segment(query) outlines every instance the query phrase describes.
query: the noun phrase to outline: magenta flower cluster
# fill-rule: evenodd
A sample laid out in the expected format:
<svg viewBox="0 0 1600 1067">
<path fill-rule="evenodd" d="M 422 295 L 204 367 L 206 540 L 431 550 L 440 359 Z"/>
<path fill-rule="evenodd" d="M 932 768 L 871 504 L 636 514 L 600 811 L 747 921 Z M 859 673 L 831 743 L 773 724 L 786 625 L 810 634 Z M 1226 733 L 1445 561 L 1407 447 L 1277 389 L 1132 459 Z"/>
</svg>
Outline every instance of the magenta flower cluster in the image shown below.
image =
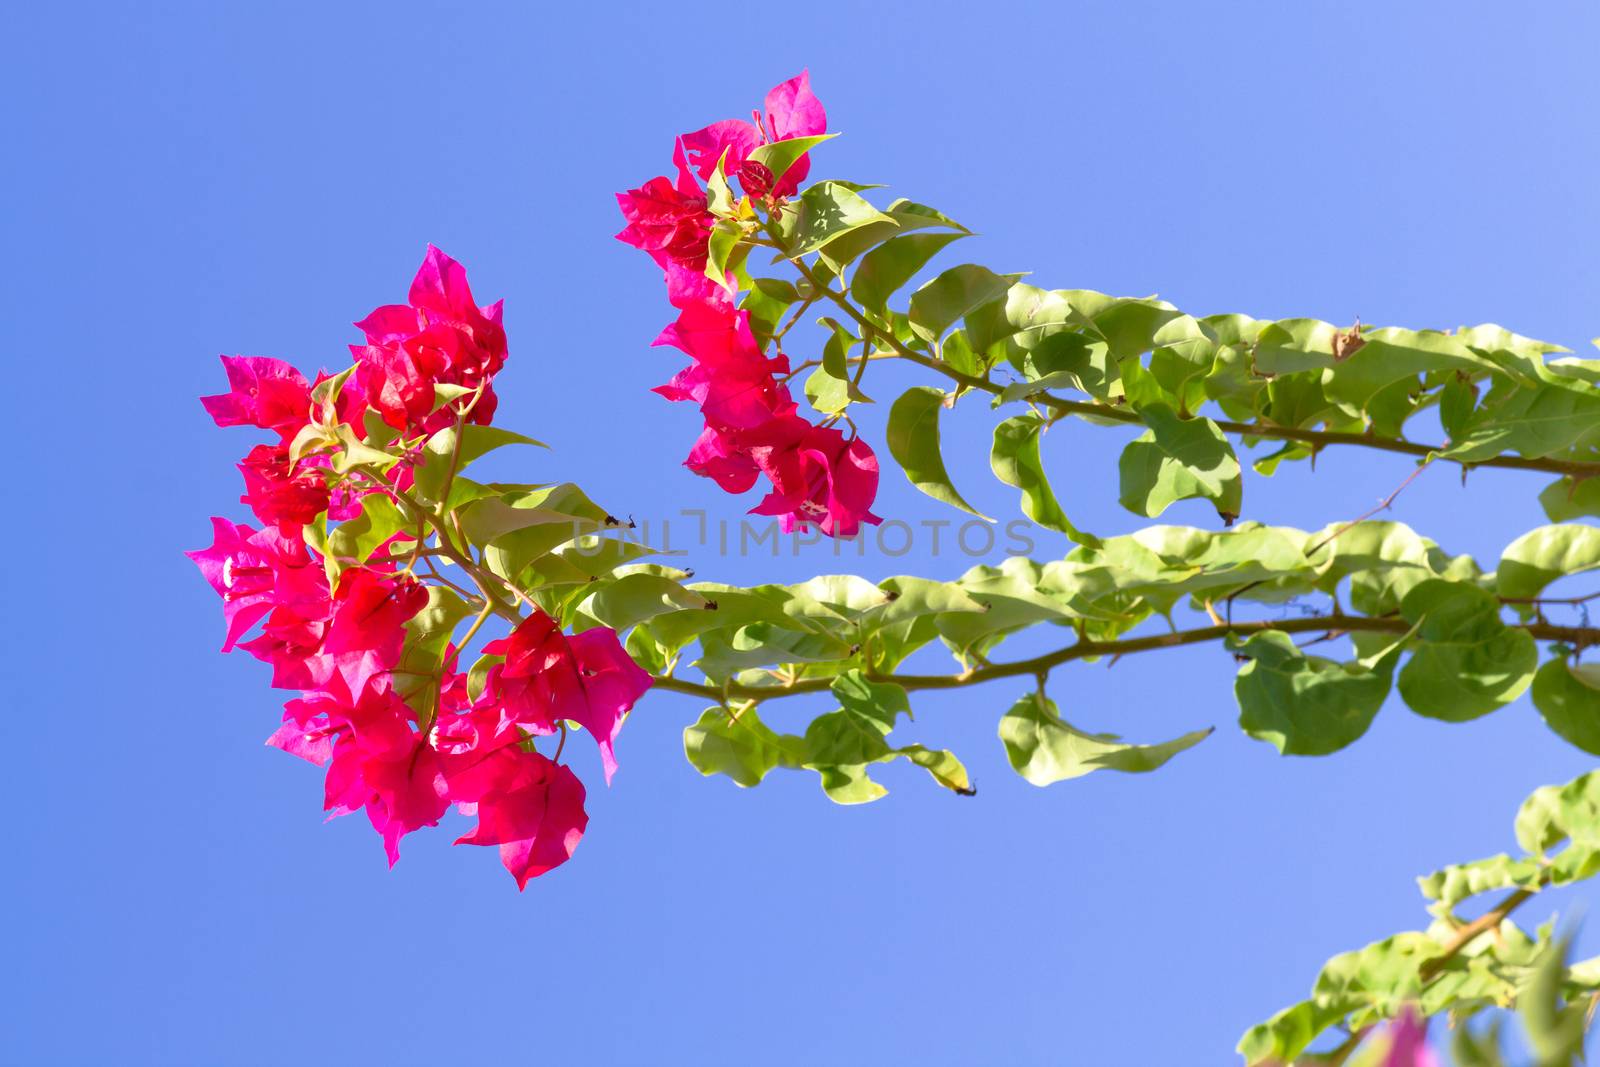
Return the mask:
<svg viewBox="0 0 1600 1067">
<path fill-rule="evenodd" d="M 587 827 L 584 786 L 570 768 L 536 750 L 534 740 L 578 723 L 597 740 L 608 782 L 616 767 L 613 746 L 625 716 L 652 681 L 626 654 L 613 631 L 602 627 L 570 636 L 538 609 L 482 651 L 494 660 L 475 699 L 451 643 L 436 673 L 403 672 L 401 665 L 417 635 L 410 625 L 430 602 L 430 590 L 401 563 L 417 546 L 412 532 L 397 533 L 365 559 L 327 562 L 303 534 L 310 524 L 352 520 L 373 493 L 404 501 L 429 434 L 461 423 L 488 424 L 497 406 L 491 383 L 507 356 L 500 304 L 479 308 L 460 264 L 431 245 L 404 304 L 381 307 L 357 324 L 366 342 L 351 347 L 357 363 L 330 403 L 312 397 L 325 375 L 312 382 L 282 360 L 223 356 L 230 391 L 201 401 L 219 426 L 249 425 L 272 432 L 278 440 L 254 446 L 239 466 L 258 528 L 215 517 L 213 546 L 189 554 L 223 602 L 226 651 L 238 646 L 272 667 L 272 687 L 300 692 L 285 704 L 282 723 L 266 743 L 326 768 L 324 807 L 331 817 L 363 810 L 382 838 L 392 867 L 405 833 L 438 823 L 451 806 L 478 820 L 456 843 L 496 846 L 519 886 L 569 859 Z M 383 474 L 361 467 L 335 478 L 326 452 L 295 459 L 291 445 L 314 419 L 364 442 L 375 425 L 389 428 L 404 458 Z"/>
<path fill-rule="evenodd" d="M 779 517 L 785 532 L 810 524 L 831 536 L 855 536 L 862 524 L 882 521 L 870 512 L 880 478 L 877 458 L 865 441 L 832 426 L 814 424 L 801 415 L 785 381 L 791 367 L 781 350 L 767 356 L 751 329 L 749 312 L 738 306 L 739 289 L 733 274 L 719 281 L 706 276 L 708 239 L 717 221 L 701 181 L 712 177 L 720 163 L 726 176 L 737 180 L 745 194 L 772 213 L 781 213 L 808 171 L 810 161 L 803 155 L 779 178 L 749 154 L 761 144 L 825 133 L 827 117 L 804 72 L 767 93 L 764 115 L 756 111 L 750 121 L 726 120 L 676 138 L 673 155 L 677 178 L 656 177 L 640 188 L 616 194 L 627 225 L 618 238 L 648 253 L 664 271 L 668 298 L 679 314 L 654 343 L 679 348 L 692 362 L 656 392 L 671 400 L 697 403 L 705 423 L 685 462 L 690 469 L 731 493 L 745 493 L 764 478 L 769 489 L 751 513 Z"/>
</svg>

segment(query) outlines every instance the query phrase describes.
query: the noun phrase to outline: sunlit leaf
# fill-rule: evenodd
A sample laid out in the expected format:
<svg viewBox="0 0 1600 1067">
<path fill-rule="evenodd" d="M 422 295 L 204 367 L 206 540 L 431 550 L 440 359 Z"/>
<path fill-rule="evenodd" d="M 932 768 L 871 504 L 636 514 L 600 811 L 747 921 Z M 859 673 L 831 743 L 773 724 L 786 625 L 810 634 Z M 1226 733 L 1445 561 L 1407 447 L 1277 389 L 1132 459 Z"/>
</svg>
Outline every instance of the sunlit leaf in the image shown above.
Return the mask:
<svg viewBox="0 0 1600 1067">
<path fill-rule="evenodd" d="M 946 394 L 932 387 L 918 386 L 906 391 L 891 408 L 886 435 L 889 451 L 914 486 L 927 495 L 982 518 L 988 519 L 966 502 L 953 486 L 944 464 L 940 448 L 939 417 L 946 404 Z"/>
<path fill-rule="evenodd" d="M 1012 767 L 1033 785 L 1043 786 L 1082 776 L 1101 769 L 1135 773 L 1152 771 L 1162 766 L 1176 754 L 1199 743 L 1214 731 L 1207 729 L 1189 733 L 1164 743 L 1152 745 L 1125 744 L 1113 735 L 1084 733 L 1062 720 L 1053 701 L 1037 691 L 1020 698 L 1000 721 L 999 734 Z"/>
</svg>

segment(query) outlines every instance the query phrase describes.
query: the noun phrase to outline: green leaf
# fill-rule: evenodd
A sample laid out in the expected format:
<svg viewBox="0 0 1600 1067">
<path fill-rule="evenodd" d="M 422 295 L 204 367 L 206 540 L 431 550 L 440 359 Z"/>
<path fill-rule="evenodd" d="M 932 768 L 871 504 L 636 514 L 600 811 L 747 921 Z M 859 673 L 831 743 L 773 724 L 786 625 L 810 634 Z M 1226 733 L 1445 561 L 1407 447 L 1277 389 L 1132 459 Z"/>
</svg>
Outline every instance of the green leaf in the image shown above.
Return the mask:
<svg viewBox="0 0 1600 1067">
<path fill-rule="evenodd" d="M 914 576 L 898 576 L 885 579 L 879 585 L 887 601 L 881 606 L 864 612 L 858 623 L 863 637 L 869 636 L 877 629 L 928 615 L 983 614 L 988 609 L 958 583 L 942 582 Z"/>
<path fill-rule="evenodd" d="M 460 427 L 450 426 L 434 432 L 423 447 L 423 462 L 415 471 L 415 496 L 427 503 L 436 503 L 450 472 L 451 456 L 458 455 L 455 471 L 458 475 L 473 462 L 495 449 L 512 444 L 549 447 L 534 439 L 496 426 L 469 424 Z"/>
<path fill-rule="evenodd" d="M 1551 730 L 1575 746 L 1593 755 L 1600 755 L 1600 691 L 1574 674 L 1566 655 L 1544 663 L 1535 674 L 1531 687 L 1532 701 Z"/>
<path fill-rule="evenodd" d="M 705 710 L 696 722 L 684 730 L 684 748 L 689 762 L 703 775 L 723 774 L 742 787 L 751 787 L 759 784 L 769 772 L 778 767 L 799 768 L 805 755 L 805 742 L 798 736 L 776 734 L 762 722 L 753 706 L 745 707 L 736 714 L 719 705 Z"/>
<path fill-rule="evenodd" d="M 1540 493 L 1539 500 L 1548 518 L 1553 522 L 1565 522 L 1582 517 L 1600 517 L 1600 477 L 1575 480 L 1570 477 L 1563 477 L 1549 485 Z"/>
<path fill-rule="evenodd" d="M 901 199 L 890 204 L 886 211 L 888 221 L 881 221 L 857 228 L 830 241 L 817 249 L 818 258 L 836 275 L 842 277 L 847 265 L 871 249 L 903 233 L 930 227 L 946 227 L 966 231 L 933 209 Z"/>
<path fill-rule="evenodd" d="M 331 456 L 330 467 L 335 473 L 344 474 L 358 467 L 367 467 L 380 472 L 386 471 L 400 461 L 402 457 L 363 441 L 354 428 L 347 424 L 339 424 L 334 431 L 340 442 L 340 450 Z"/>
<path fill-rule="evenodd" d="M 1539 527 L 1520 536 L 1504 550 L 1496 575 L 1496 590 L 1501 597 L 1515 599 L 1537 598 L 1550 583 L 1562 577 L 1600 568 L 1600 528 L 1586 525 L 1567 524 Z"/>
<path fill-rule="evenodd" d="M 574 485 L 560 484 L 509 492 L 476 500 L 460 512 L 462 530 L 469 542 L 483 548 L 483 560 L 492 572 L 510 580 L 519 580 L 522 570 L 536 559 L 581 536 L 623 525 L 595 504 Z"/>
<path fill-rule="evenodd" d="M 849 670 L 834 679 L 831 688 L 841 707 L 814 720 L 806 730 L 804 767 L 818 772 L 824 792 L 838 804 L 858 804 L 878 799 L 888 791 L 867 776 L 867 766 L 903 757 L 928 771 L 938 784 L 960 794 L 972 793 L 966 769 L 952 753 L 916 744 L 897 748 L 891 747 L 886 739 L 900 715 L 910 711 L 905 692 L 899 685 L 869 681 L 859 670 Z"/>
<path fill-rule="evenodd" d="M 472 394 L 476 391 L 476 387 L 453 383 L 437 382 L 433 385 L 434 397 L 433 411 L 438 411 L 450 402 Z"/>
<path fill-rule="evenodd" d="M 468 674 L 467 690 L 469 698 L 474 702 L 480 699 L 487 687 L 489 671 L 495 666 L 503 663 L 506 657 L 499 655 L 482 655 L 475 661 Z"/>
<path fill-rule="evenodd" d="M 852 381 L 848 361 L 849 349 L 860 341 L 834 319 L 826 318 L 821 321 L 832 331 L 824 347 L 821 365 L 808 378 L 805 387 L 807 397 L 818 411 L 828 414 L 833 414 L 842 411 L 854 402 L 872 402 Z"/>
<path fill-rule="evenodd" d="M 443 663 L 453 631 L 462 620 L 475 613 L 472 607 L 452 590 L 439 586 L 428 586 L 428 604 L 406 624 L 405 646 L 395 672 L 395 685 L 424 726 L 431 723 L 437 707 L 441 684 Z"/>
<path fill-rule="evenodd" d="M 1007 419 L 996 425 L 991 453 L 991 467 L 999 480 L 1022 491 L 1022 512 L 1042 526 L 1062 532 L 1078 544 L 1097 545 L 1099 538 L 1080 532 L 1064 513 L 1055 497 L 1043 468 L 1040 452 L 1040 437 L 1048 424 L 1041 416 L 1030 414 Z"/>
<path fill-rule="evenodd" d="M 895 751 L 928 772 L 937 784 L 956 793 L 969 796 L 975 793 L 965 766 L 953 753 L 947 750 L 931 750 L 917 743 L 899 748 Z"/>
<path fill-rule="evenodd" d="M 488 545 L 510 533 L 538 526 L 565 526 L 570 531 L 566 539 L 607 525 L 607 516 L 573 485 L 561 484 L 524 493 L 520 492 L 484 498 L 473 502 L 462 516 L 461 529 L 471 544 Z"/>
<path fill-rule="evenodd" d="M 932 387 L 918 386 L 908 390 L 891 407 L 886 434 L 889 451 L 913 485 L 923 493 L 988 521 L 993 521 L 969 505 L 955 489 L 944 466 L 940 447 L 939 416 L 946 403 L 946 394 Z"/>
<path fill-rule="evenodd" d="M 329 536 L 326 521 L 326 511 L 302 528 L 302 539 L 306 545 L 323 558 L 324 570 L 330 585 L 336 585 L 342 566 L 337 556 L 328 545 Z"/>
<path fill-rule="evenodd" d="M 343 563 L 364 563 L 377 548 L 401 530 L 406 525 L 406 518 L 388 496 L 381 493 L 371 493 L 362 498 L 360 514 L 335 526 L 328 534 L 328 550 Z"/>
<path fill-rule="evenodd" d="M 1398 689 L 1408 705 L 1421 715 L 1459 723 L 1482 716 L 1517 698 L 1530 685 L 1537 662 L 1537 645 L 1525 629 L 1507 627 L 1500 617 L 1500 605 L 1493 595 L 1474 585 L 1430 578 L 1413 588 L 1401 602 L 1401 614 L 1417 627 L 1417 644 L 1407 665 L 1399 672 Z"/>
<path fill-rule="evenodd" d="M 1159 403 L 1142 407 L 1138 413 L 1150 429 L 1125 449 L 1119 463 L 1121 479 L 1120 501 L 1130 512 L 1155 518 L 1177 500 L 1199 497 L 1210 500 L 1225 523 L 1231 524 L 1239 515 L 1242 498 L 1242 481 L 1239 463 L 1230 443 L 1215 422 L 1207 418 L 1180 419 L 1172 409 Z"/>
<path fill-rule="evenodd" d="M 325 425 L 317 422 L 308 422 L 297 433 L 290 443 L 288 451 L 288 461 L 291 469 L 299 466 L 301 460 L 309 456 L 340 447 L 339 437 Z"/>
<path fill-rule="evenodd" d="M 1600 391 L 1588 383 L 1563 379 L 1540 366 L 1535 377 L 1507 385 L 1498 381 L 1442 455 L 1460 462 L 1479 461 L 1513 451 L 1530 458 L 1545 457 L 1591 438 L 1600 430 Z"/>
<path fill-rule="evenodd" d="M 707 256 L 704 272 L 705 276 L 719 285 L 725 283 L 730 260 L 743 235 L 743 228 L 736 222 L 729 219 L 720 219 L 714 226 L 707 240 Z"/>
<path fill-rule="evenodd" d="M 1432 330 L 1417 331 L 1388 327 L 1364 330 L 1361 335 L 1362 344 L 1343 359 L 1331 359 L 1321 379 L 1328 397 L 1357 411 L 1369 411 L 1378 395 L 1397 383 L 1425 374 L 1446 372 L 1484 375 L 1497 370 L 1494 363 L 1475 353 L 1456 336 Z"/>
<path fill-rule="evenodd" d="M 1199 743 L 1213 732 L 1210 728 L 1189 733 L 1165 743 L 1146 746 L 1122 743 L 1113 735 L 1091 734 L 1079 731 L 1061 719 L 1054 703 L 1041 692 L 1034 692 L 1019 699 L 1000 721 L 999 734 L 1012 767 L 1028 781 L 1038 787 L 1081 776 L 1102 768 L 1135 773 L 1156 770 L 1178 753 Z"/>
<path fill-rule="evenodd" d="M 1450 1047 L 1455 1067 L 1507 1067 L 1501 1051 L 1504 1044 L 1503 1031 L 1503 1019 L 1497 1017 L 1491 1019 L 1480 1033 L 1466 1023 L 1457 1026 L 1453 1033 Z"/>
<path fill-rule="evenodd" d="M 794 137 L 762 144 L 751 150 L 747 158 L 768 168 L 775 183 L 783 177 L 800 157 L 818 145 L 837 136 L 836 133 L 808 136 Z"/>
<path fill-rule="evenodd" d="M 733 193 L 728 181 L 725 168 L 728 152 L 725 148 L 707 181 L 708 208 L 714 214 L 720 217 L 736 215 L 738 199 Z"/>
<path fill-rule="evenodd" d="M 1570 936 L 1564 936 L 1545 948 L 1525 988 L 1517 998 L 1517 1008 L 1530 1044 L 1536 1054 L 1538 1067 L 1570 1067 L 1584 1062 L 1583 1049 L 1589 1003 L 1582 1001 L 1567 1002 L 1561 995 L 1567 973 L 1566 962 L 1570 947 Z"/>
<path fill-rule="evenodd" d="M 548 554 L 535 558 L 522 573 L 521 580 L 528 587 L 566 585 L 586 585 L 600 581 L 613 574 L 617 569 L 656 552 L 650 546 L 629 539 L 586 535 Z"/>
<path fill-rule="evenodd" d="M 346 383 L 358 368 L 360 364 L 353 364 L 337 374 L 314 385 L 310 392 L 310 400 L 319 406 L 321 416 L 318 421 L 330 427 L 337 421 L 337 402 Z"/>
<path fill-rule="evenodd" d="M 1442 427 L 1448 437 L 1458 437 L 1466 428 L 1476 404 L 1478 393 L 1477 387 L 1471 382 L 1458 375 L 1451 375 L 1439 392 L 1439 416 Z"/>
<path fill-rule="evenodd" d="M 1351 1010 L 1343 1004 L 1325 1005 L 1307 999 L 1281 1011 L 1265 1022 L 1258 1024 L 1246 1032 L 1238 1043 L 1237 1050 L 1250 1065 L 1292 1064 L 1315 1038 L 1340 1021 Z"/>
<path fill-rule="evenodd" d="M 834 182 L 820 182 L 809 187 L 796 199 L 790 201 L 777 225 L 786 255 L 797 256 L 811 252 L 840 236 L 858 228 L 879 223 L 895 224 L 893 219 L 841 184 Z"/>
<path fill-rule="evenodd" d="M 1489 858 L 1444 868 L 1418 879 L 1419 890 L 1426 899 L 1437 902 L 1449 910 L 1474 896 L 1491 891 L 1516 887 L 1537 888 L 1543 884 L 1545 871 L 1541 864 L 1533 859 L 1515 859 L 1504 853 Z"/>
<path fill-rule="evenodd" d="M 1234 688 L 1240 708 L 1240 727 L 1252 737 L 1272 743 L 1284 755 L 1318 756 L 1338 751 L 1363 736 L 1388 695 L 1397 647 L 1374 668 L 1361 663 L 1343 663 L 1304 654 L 1287 634 L 1276 630 L 1260 632 L 1233 647 L 1236 654 L 1249 660 L 1240 670 Z"/>
<path fill-rule="evenodd" d="M 1600 848 L 1600 772 L 1591 772 L 1564 784 L 1541 787 L 1528 797 L 1520 808 L 1515 821 L 1515 835 L 1520 846 L 1529 854 L 1542 855 L 1569 839 L 1586 849 Z"/>
<path fill-rule="evenodd" d="M 704 610 L 707 602 L 705 597 L 664 576 L 650 573 L 631 573 L 606 583 L 584 601 L 580 611 L 611 629 L 621 632 L 639 623 L 670 611 L 685 610 Z"/>
<path fill-rule="evenodd" d="M 880 316 L 884 313 L 889 298 L 916 275 L 943 247 L 967 235 L 963 233 L 914 233 L 892 238 L 866 254 L 856 269 L 850 283 L 850 292 L 864 310 Z"/>
<path fill-rule="evenodd" d="M 770 339 L 779 327 L 788 308 L 801 300 L 792 283 L 784 279 L 756 277 L 740 302 L 740 307 L 750 312 L 751 327 L 758 339 Z"/>
<path fill-rule="evenodd" d="M 910 300 L 909 319 L 912 329 L 917 335 L 930 342 L 937 342 L 951 326 L 970 311 L 1001 296 L 1025 274 L 998 275 L 984 267 L 972 264 L 964 264 L 947 270 L 915 291 Z"/>
</svg>

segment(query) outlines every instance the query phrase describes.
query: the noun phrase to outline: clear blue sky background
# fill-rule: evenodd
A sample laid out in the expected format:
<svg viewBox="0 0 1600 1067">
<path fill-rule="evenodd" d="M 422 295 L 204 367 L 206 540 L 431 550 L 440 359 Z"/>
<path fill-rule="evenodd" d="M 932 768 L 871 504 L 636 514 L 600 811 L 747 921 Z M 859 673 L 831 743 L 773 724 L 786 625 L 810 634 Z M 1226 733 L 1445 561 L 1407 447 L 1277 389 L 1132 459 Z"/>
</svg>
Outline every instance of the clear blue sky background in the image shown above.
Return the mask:
<svg viewBox="0 0 1600 1067">
<path fill-rule="evenodd" d="M 1047 285 L 1165 296 L 1187 309 L 1445 327 L 1486 320 L 1578 347 L 1599 331 L 1595 8 L 1588 4 L 1306 4 L 452 5 L 59 5 L 12 10 L 1 77 L 7 150 L 0 354 L 11 382 L 4 678 L 9 713 L 0 1058 L 32 1062 L 918 1062 L 1225 1063 L 1242 1028 L 1303 994 L 1324 958 L 1424 919 L 1412 878 L 1436 865 L 1509 848 L 1511 814 L 1524 793 L 1593 764 L 1546 733 L 1526 701 L 1465 727 L 1421 720 L 1393 701 L 1361 744 L 1328 760 L 1288 761 L 1236 731 L 1228 655 L 1206 648 L 1060 673 L 1052 689 L 1070 719 L 1146 741 L 1214 723 L 1217 736 L 1154 776 L 1101 775 L 1039 791 L 1010 773 L 993 730 L 1015 686 L 918 701 L 922 735 L 965 756 L 980 794 L 956 800 L 908 768 L 884 769 L 891 796 L 867 808 L 834 808 L 808 776 L 779 776 L 752 792 L 692 772 L 678 734 L 701 708 L 687 697 L 652 695 L 624 731 L 615 787 L 591 789 L 592 826 L 573 864 L 517 894 L 490 850 L 450 849 L 448 832 L 415 834 L 393 873 L 362 818 L 321 824 L 317 772 L 262 745 L 282 701 L 254 660 L 219 656 L 218 603 L 180 551 L 207 543 L 209 514 L 242 515 L 233 463 L 253 438 L 214 430 L 193 398 L 220 387 L 219 352 L 281 355 L 307 368 L 341 366 L 352 319 L 401 296 L 428 240 L 463 259 L 483 300 L 505 296 L 513 359 L 502 379 L 502 421 L 554 443 L 553 456 L 524 457 L 526 479 L 574 478 L 620 514 L 743 507 L 675 465 L 696 430 L 693 414 L 647 393 L 677 362 L 646 345 L 669 315 L 655 274 L 619 242 L 612 193 L 664 170 L 673 133 L 746 112 L 771 84 L 807 65 L 837 131 L 816 172 L 888 184 L 983 231 L 964 253 Z M 1539 478 L 1436 470 L 1401 497 L 1397 517 L 1489 558 L 1538 516 Z M 1405 475 L 1405 462 L 1334 454 L 1246 491 L 1246 517 L 1315 526 L 1359 514 Z M 1112 505 L 1119 433 L 1066 425 L 1047 441 L 1047 462 L 1079 522 L 1109 533 L 1138 524 Z M 975 403 L 950 428 L 951 469 L 980 508 L 1011 517 L 1016 499 L 986 474 L 988 413 Z M 737 581 L 835 570 L 827 548 L 781 562 L 694 557 L 701 575 Z M 951 516 L 888 471 L 880 511 L 911 520 Z M 861 566 L 953 577 L 967 562 L 921 554 Z"/>
</svg>

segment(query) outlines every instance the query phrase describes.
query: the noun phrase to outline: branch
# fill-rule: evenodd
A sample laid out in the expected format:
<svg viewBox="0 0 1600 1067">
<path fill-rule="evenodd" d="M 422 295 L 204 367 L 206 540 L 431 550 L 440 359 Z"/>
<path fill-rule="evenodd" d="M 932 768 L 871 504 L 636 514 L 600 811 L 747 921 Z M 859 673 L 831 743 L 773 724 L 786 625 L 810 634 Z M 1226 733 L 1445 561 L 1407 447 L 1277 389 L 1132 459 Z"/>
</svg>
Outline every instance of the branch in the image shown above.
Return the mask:
<svg viewBox="0 0 1600 1067">
<path fill-rule="evenodd" d="M 1309 429 L 1257 422 L 1251 423 L 1212 419 L 1213 423 L 1226 434 L 1303 442 L 1319 449 L 1335 445 L 1349 445 L 1422 457 L 1445 458 L 1437 455 L 1448 446 L 1417 443 L 1373 434 Z M 817 293 L 834 302 L 862 327 L 901 357 L 937 372 L 966 387 L 995 395 L 1003 394 L 1005 388 L 985 377 L 973 376 L 915 350 L 867 318 L 841 293 L 822 282 L 803 259 L 783 253 Z M 1467 467 L 1492 467 L 1543 472 L 1580 478 L 1600 475 L 1600 462 L 1502 455 L 1468 463 L 1450 459 Z M 1026 399 L 1058 412 L 1143 426 L 1143 421 L 1135 411 L 1108 404 L 1068 400 L 1043 391 Z"/>
<path fill-rule="evenodd" d="M 1012 677 L 1041 675 L 1060 665 L 1085 658 L 1112 657 L 1221 640 L 1227 637 L 1273 631 L 1289 634 L 1336 630 L 1406 634 L 1413 626 L 1399 616 L 1373 617 L 1332 614 L 1280 620 L 1240 621 L 1187 630 L 1109 641 L 1081 640 L 1050 653 L 1011 663 L 995 664 L 957 674 L 920 675 L 868 672 L 871 680 L 895 684 L 908 691 L 954 689 Z M 832 678 L 810 678 L 773 686 L 754 686 L 735 683 L 719 686 L 669 677 L 658 677 L 655 684 L 664 690 L 699 696 L 716 701 L 732 698 L 758 701 L 824 691 L 831 685 Z M 1522 627 L 1536 639 L 1591 645 L 1600 643 L 1600 628 L 1578 627 L 1537 623 Z"/>
<path fill-rule="evenodd" d="M 1475 939 L 1482 934 L 1496 929 L 1519 907 L 1537 893 L 1537 889 L 1524 888 L 1514 891 L 1488 912 L 1459 928 L 1445 945 L 1441 954 L 1424 962 L 1419 970 L 1419 976 L 1424 983 L 1429 982 L 1439 974 L 1450 961 L 1458 955 Z"/>
</svg>

